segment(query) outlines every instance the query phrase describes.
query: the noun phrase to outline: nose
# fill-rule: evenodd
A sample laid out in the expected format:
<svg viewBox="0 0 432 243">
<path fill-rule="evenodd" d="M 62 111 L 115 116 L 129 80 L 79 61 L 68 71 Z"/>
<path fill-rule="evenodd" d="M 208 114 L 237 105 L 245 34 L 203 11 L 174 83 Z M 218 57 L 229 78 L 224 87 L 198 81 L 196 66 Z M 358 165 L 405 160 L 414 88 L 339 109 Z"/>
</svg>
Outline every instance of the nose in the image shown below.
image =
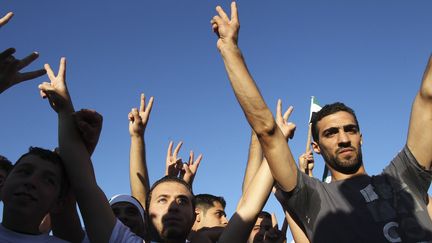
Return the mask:
<svg viewBox="0 0 432 243">
<path fill-rule="evenodd" d="M 36 189 L 36 185 L 38 180 L 37 180 L 36 176 L 32 176 L 28 177 L 26 181 L 24 183 L 24 187 L 28 190 L 32 190 Z"/>
<path fill-rule="evenodd" d="M 351 144 L 348 134 L 344 131 L 343 130 L 338 133 L 338 145 L 341 147 L 347 147 L 351 146 Z"/>
<path fill-rule="evenodd" d="M 177 202 L 176 201 L 172 201 L 169 205 L 168 209 L 169 213 L 171 211 L 177 211 L 179 210 L 179 206 Z"/>
<path fill-rule="evenodd" d="M 222 225 L 227 225 L 228 223 L 228 221 L 225 215 L 224 217 L 223 215 L 222 220 Z"/>
<path fill-rule="evenodd" d="M 120 215 L 117 217 L 122 223 L 127 224 L 128 222 L 128 217 L 124 215 Z"/>
</svg>

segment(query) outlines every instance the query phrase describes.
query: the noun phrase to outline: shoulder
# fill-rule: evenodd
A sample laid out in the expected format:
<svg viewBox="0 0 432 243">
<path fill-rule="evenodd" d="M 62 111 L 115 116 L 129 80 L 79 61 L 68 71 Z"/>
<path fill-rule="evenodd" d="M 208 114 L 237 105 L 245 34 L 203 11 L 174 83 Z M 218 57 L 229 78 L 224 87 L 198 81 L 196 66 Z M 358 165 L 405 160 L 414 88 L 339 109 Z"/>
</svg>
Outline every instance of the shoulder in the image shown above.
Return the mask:
<svg viewBox="0 0 432 243">
<path fill-rule="evenodd" d="M 123 224 L 120 220 L 117 219 L 110 238 L 110 243 L 145 243 L 145 241 L 141 238 L 132 232 L 131 232 L 129 228 Z"/>
</svg>

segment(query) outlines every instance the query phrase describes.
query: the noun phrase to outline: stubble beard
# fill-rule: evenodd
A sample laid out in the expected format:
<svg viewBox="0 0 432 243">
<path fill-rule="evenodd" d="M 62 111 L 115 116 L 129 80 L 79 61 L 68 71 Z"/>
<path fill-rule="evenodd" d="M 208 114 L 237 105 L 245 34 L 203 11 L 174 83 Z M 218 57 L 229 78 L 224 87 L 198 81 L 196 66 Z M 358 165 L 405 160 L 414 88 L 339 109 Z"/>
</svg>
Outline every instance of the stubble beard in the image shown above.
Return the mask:
<svg viewBox="0 0 432 243">
<path fill-rule="evenodd" d="M 333 156 L 328 155 L 325 151 L 322 155 L 327 165 L 328 165 L 335 170 L 341 173 L 346 174 L 353 174 L 357 172 L 363 164 L 361 147 L 360 147 L 356 150 L 356 156 L 349 159 L 343 159 L 345 160 L 340 159 L 337 155 L 333 157 Z"/>
</svg>

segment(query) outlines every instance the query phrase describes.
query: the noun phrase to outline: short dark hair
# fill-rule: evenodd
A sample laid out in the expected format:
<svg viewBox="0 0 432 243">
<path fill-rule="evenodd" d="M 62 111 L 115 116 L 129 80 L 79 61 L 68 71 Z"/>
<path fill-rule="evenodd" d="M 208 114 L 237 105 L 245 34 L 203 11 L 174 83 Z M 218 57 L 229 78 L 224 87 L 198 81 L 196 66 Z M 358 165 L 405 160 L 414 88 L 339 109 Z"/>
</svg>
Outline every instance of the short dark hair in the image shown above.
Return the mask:
<svg viewBox="0 0 432 243">
<path fill-rule="evenodd" d="M 262 211 L 258 214 L 258 218 L 270 218 L 270 220 L 272 216 L 271 215 L 271 214 L 266 211 Z"/>
<path fill-rule="evenodd" d="M 6 174 L 10 174 L 9 173 L 12 169 L 13 167 L 12 162 L 5 157 L 1 155 L 0 156 L 0 170 L 2 170 L 6 171 Z"/>
<path fill-rule="evenodd" d="M 226 204 L 226 202 L 224 198 L 220 196 L 216 196 L 209 194 L 199 194 L 195 196 L 196 204 L 196 208 L 201 208 L 204 212 L 204 213 L 209 209 L 213 207 L 214 207 L 214 202 L 219 202 L 225 210 Z"/>
<path fill-rule="evenodd" d="M 181 184 L 185 186 L 191 194 L 192 196 L 192 205 L 194 210 L 195 208 L 195 197 L 193 193 L 192 188 L 189 183 L 185 182 L 184 180 L 174 176 L 168 176 L 170 175 L 166 176 L 165 176 L 155 182 L 150 189 L 147 194 L 147 198 L 145 208 L 146 213 L 147 211 L 147 215 L 149 215 L 149 208 L 153 190 L 160 184 L 167 182 L 173 182 Z"/>
<path fill-rule="evenodd" d="M 33 155 L 43 159 L 49 161 L 58 166 L 59 166 L 61 172 L 60 179 L 60 189 L 59 198 L 63 198 L 65 196 L 69 189 L 69 182 L 67 178 L 66 170 L 65 169 L 61 158 L 58 153 L 55 152 L 50 150 L 45 149 L 38 147 L 30 147 L 28 152 L 23 154 L 16 162 L 14 165 L 14 169 L 18 163 L 19 164 L 24 157 L 31 155 Z"/>
<path fill-rule="evenodd" d="M 315 142 L 319 142 L 319 134 L 317 126 L 317 123 L 322 119 L 327 116 L 341 111 L 346 112 L 352 115 L 353 116 L 357 126 L 357 129 L 360 130 L 359 124 L 357 118 L 353 109 L 340 102 L 336 102 L 334 103 L 325 105 L 321 110 L 313 114 L 311 118 L 311 130 L 312 136 Z"/>
<path fill-rule="evenodd" d="M 146 220 L 148 226 L 148 230 L 150 234 L 150 238 L 153 240 L 161 240 L 160 236 L 157 234 L 150 217 L 150 211 L 149 211 L 152 194 L 153 190 L 159 185 L 163 183 L 170 182 L 178 183 L 185 186 L 191 194 L 192 198 L 192 214 L 195 214 L 195 197 L 193 193 L 191 185 L 183 180 L 177 177 L 168 175 L 163 177 L 155 182 L 151 187 L 147 194 L 146 201 L 145 209 L 146 213 Z"/>
</svg>

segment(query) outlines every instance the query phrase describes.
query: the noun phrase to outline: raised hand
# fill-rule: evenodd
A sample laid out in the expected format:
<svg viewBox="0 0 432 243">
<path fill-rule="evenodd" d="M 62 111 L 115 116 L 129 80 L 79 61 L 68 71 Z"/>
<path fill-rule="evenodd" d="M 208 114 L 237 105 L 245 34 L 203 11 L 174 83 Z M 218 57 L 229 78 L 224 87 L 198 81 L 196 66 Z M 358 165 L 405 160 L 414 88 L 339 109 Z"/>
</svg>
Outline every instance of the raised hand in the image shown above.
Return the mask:
<svg viewBox="0 0 432 243">
<path fill-rule="evenodd" d="M 173 142 L 171 141 L 170 141 L 167 152 L 166 161 L 166 166 L 165 175 L 173 176 L 177 177 L 182 169 L 183 168 L 183 164 L 182 160 L 178 155 L 180 149 L 183 143 L 184 142 L 179 142 L 174 150 L 174 154 L 172 151 L 173 146 Z"/>
<path fill-rule="evenodd" d="M 66 83 L 66 58 L 62 57 L 60 63 L 59 70 L 57 76 L 54 73 L 52 69 L 48 63 L 44 65 L 45 69 L 50 80 L 50 82 L 44 82 L 39 85 L 40 92 L 41 98 L 48 98 L 50 104 L 53 109 L 58 113 L 63 111 L 70 112 L 74 111 L 70 95 L 69 94 Z"/>
<path fill-rule="evenodd" d="M 102 115 L 97 112 L 93 110 L 87 109 L 82 109 L 74 113 L 75 124 L 78 129 L 88 151 L 90 155 L 94 152 L 99 139 L 100 135 L 102 129 L 103 119 Z"/>
<path fill-rule="evenodd" d="M 219 6 L 215 7 L 218 14 L 211 19 L 211 23 L 213 31 L 217 34 L 218 38 L 217 45 L 218 49 L 220 50 L 226 46 L 232 45 L 236 46 L 238 41 L 238 34 L 240 26 L 238 17 L 238 13 L 236 3 L 232 1 L 231 6 L 231 20 L 227 15 L 223 9 Z"/>
<path fill-rule="evenodd" d="M 202 154 L 199 155 L 195 161 L 194 160 L 194 153 L 195 152 L 191 151 L 190 152 L 188 163 L 183 163 L 183 166 L 180 172 L 180 178 L 181 178 L 189 184 L 192 185 L 200 163 L 202 159 Z"/>
<path fill-rule="evenodd" d="M 35 52 L 20 60 L 15 58 L 13 55 L 15 52 L 15 48 L 10 48 L 0 53 L 0 93 L 15 85 L 24 81 L 33 79 L 43 75 L 47 72 L 43 69 L 27 72 L 19 72 L 24 68 L 30 64 L 39 57 L 39 53 Z M 1 21 L 6 17 L 3 17 L 0 21 Z M 5 24 L 5 22 L 2 23 Z"/>
<path fill-rule="evenodd" d="M 152 97 L 151 96 L 146 107 L 145 96 L 146 95 L 142 94 L 141 95 L 140 107 L 139 110 L 138 110 L 134 107 L 131 112 L 128 114 L 129 122 L 130 120 L 129 127 L 129 131 L 131 136 L 143 136 L 146 127 L 149 119 L 153 104 L 154 98 Z"/>
<path fill-rule="evenodd" d="M 299 156 L 299 167 L 301 171 L 309 175 L 309 176 L 313 176 L 312 171 L 314 167 L 314 158 L 312 152 L 312 150 L 309 151 Z"/>
<path fill-rule="evenodd" d="M 11 18 L 12 18 L 14 14 L 11 12 L 8 13 L 4 16 L 1 18 L 0 19 L 0 27 L 1 27 L 8 23 Z"/>
<path fill-rule="evenodd" d="M 293 107 L 291 105 L 282 116 L 282 101 L 278 98 L 276 113 L 276 122 L 278 126 L 287 140 L 293 138 L 296 127 L 294 123 L 288 122 L 289 117 L 293 111 Z"/>
</svg>

